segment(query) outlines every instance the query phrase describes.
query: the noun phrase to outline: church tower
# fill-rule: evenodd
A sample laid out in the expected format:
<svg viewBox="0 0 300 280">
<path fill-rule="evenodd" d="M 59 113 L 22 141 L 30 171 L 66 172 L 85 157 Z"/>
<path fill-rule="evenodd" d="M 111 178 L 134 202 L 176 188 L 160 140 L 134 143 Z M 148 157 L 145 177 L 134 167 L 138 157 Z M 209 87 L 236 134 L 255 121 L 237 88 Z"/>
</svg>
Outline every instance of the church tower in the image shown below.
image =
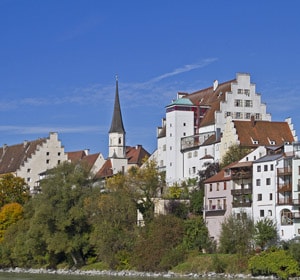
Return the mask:
<svg viewBox="0 0 300 280">
<path fill-rule="evenodd" d="M 109 132 L 109 153 L 108 157 L 111 158 L 125 158 L 126 147 L 125 146 L 125 129 L 124 129 L 122 117 L 120 103 L 119 99 L 118 82 L 118 78 L 116 75 L 116 87 L 115 98 L 113 115 L 111 125 Z"/>
</svg>

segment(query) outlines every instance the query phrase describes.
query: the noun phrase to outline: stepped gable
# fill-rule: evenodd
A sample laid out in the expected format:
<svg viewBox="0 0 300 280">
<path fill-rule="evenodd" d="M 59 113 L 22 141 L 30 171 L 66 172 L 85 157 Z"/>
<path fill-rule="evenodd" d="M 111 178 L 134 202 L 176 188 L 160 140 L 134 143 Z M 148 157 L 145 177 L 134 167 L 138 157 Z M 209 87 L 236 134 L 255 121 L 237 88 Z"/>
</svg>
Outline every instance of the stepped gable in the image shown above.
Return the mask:
<svg viewBox="0 0 300 280">
<path fill-rule="evenodd" d="M 47 138 L 42 138 L 37 140 L 31 141 L 24 141 L 23 143 L 10 146 L 6 145 L 2 145 L 4 146 L 0 149 L 0 174 L 10 173 L 12 172 L 16 172 L 20 167 L 25 162 L 38 150 L 38 147 L 43 145 L 47 140 Z"/>
<path fill-rule="evenodd" d="M 213 86 L 187 95 L 182 98 L 186 98 L 190 99 L 193 104 L 197 106 L 209 107 L 204 117 L 201 122 L 200 126 L 205 126 L 210 125 L 215 123 L 215 112 L 219 110 L 220 110 L 220 102 L 225 101 L 225 93 L 227 92 L 231 92 L 231 84 L 237 80 L 235 79 L 222 83 L 220 83 L 215 90 Z"/>
<path fill-rule="evenodd" d="M 140 145 L 135 146 L 137 147 L 126 147 L 126 157 L 128 160 L 128 164 L 135 164 L 139 166 L 140 166 L 143 164 L 143 160 L 145 157 L 149 158 L 150 156 L 150 154 Z"/>
<path fill-rule="evenodd" d="M 268 146 L 272 145 L 276 146 L 280 146 L 286 143 L 291 143 L 295 141 L 293 135 L 287 122 L 281 122 L 259 121 L 261 120 L 255 121 L 253 117 L 250 121 L 233 121 L 239 141 L 241 146 L 253 147 L 260 146 Z"/>
</svg>

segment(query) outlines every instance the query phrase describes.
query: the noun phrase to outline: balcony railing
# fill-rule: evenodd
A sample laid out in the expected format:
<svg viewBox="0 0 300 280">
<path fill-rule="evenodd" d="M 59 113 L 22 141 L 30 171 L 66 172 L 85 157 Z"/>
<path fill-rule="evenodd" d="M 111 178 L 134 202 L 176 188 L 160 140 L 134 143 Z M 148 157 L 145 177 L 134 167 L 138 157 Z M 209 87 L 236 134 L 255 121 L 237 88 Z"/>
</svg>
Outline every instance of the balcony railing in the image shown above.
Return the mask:
<svg viewBox="0 0 300 280">
<path fill-rule="evenodd" d="M 278 201 L 278 205 L 292 205 L 293 203 L 293 202 L 292 198 L 279 198 Z"/>
<path fill-rule="evenodd" d="M 291 192 L 292 190 L 292 184 L 290 183 L 284 183 L 282 184 L 278 184 L 278 192 Z"/>
<path fill-rule="evenodd" d="M 252 206 L 252 202 L 249 201 L 245 202 L 238 201 L 234 201 L 232 204 L 233 208 L 244 207 L 250 207 Z"/>
<path fill-rule="evenodd" d="M 231 190 L 231 194 L 234 196 L 243 195 L 252 194 L 252 187 L 247 187 L 249 188 L 233 189 Z"/>
<path fill-rule="evenodd" d="M 231 177 L 233 181 L 234 180 L 247 179 L 252 178 L 252 171 L 244 171 L 246 172 L 242 172 L 232 173 Z"/>
<path fill-rule="evenodd" d="M 293 199 L 292 203 L 294 204 L 292 205 L 299 206 L 300 206 L 300 199 Z"/>
<path fill-rule="evenodd" d="M 222 205 L 209 205 L 211 206 L 206 206 L 204 209 L 204 211 L 226 211 L 226 206 Z"/>
<path fill-rule="evenodd" d="M 292 174 L 292 167 L 285 167 L 283 168 L 277 168 L 277 172 L 278 176 L 288 175 Z"/>
<path fill-rule="evenodd" d="M 293 212 L 292 215 L 293 219 L 300 219 L 300 212 Z"/>
</svg>

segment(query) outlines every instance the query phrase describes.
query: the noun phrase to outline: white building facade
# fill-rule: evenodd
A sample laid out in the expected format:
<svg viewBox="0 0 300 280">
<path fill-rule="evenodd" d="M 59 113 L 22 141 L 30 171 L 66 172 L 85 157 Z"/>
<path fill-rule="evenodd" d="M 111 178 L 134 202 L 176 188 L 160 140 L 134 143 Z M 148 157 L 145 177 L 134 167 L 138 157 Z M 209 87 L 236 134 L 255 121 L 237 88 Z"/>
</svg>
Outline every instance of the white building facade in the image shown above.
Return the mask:
<svg viewBox="0 0 300 280">
<path fill-rule="evenodd" d="M 206 162 L 218 162 L 220 159 L 220 142 L 221 136 L 225 127 L 227 117 L 238 120 L 248 120 L 253 116 L 258 120 L 271 120 L 271 115 L 266 112 L 266 105 L 262 103 L 260 94 L 256 93 L 255 84 L 250 83 L 250 75 L 238 73 L 236 79 L 220 84 L 216 80 L 213 84 L 213 86 L 190 94 L 184 93 L 178 93 L 177 99 L 166 107 L 166 115 L 162 122 L 162 126 L 158 128 L 157 137 L 157 149 L 152 156 L 157 162 L 159 168 L 166 171 L 166 176 L 167 184 L 170 185 L 184 181 L 190 178 L 196 178 L 199 170 L 204 170 Z"/>
</svg>

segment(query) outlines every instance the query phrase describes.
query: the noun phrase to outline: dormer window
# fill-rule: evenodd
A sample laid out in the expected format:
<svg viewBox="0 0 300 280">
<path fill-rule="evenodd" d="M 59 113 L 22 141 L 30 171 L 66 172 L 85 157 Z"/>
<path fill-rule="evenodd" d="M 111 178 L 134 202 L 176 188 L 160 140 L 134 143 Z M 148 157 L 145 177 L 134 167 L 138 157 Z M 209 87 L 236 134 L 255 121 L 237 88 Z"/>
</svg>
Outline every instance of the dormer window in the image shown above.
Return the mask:
<svg viewBox="0 0 300 280">
<path fill-rule="evenodd" d="M 258 145 L 259 143 L 259 141 L 257 140 L 252 140 L 253 144 Z"/>
<path fill-rule="evenodd" d="M 271 145 L 275 145 L 276 143 L 276 141 L 274 140 L 270 140 L 268 137 L 268 140 L 270 144 Z"/>
</svg>

